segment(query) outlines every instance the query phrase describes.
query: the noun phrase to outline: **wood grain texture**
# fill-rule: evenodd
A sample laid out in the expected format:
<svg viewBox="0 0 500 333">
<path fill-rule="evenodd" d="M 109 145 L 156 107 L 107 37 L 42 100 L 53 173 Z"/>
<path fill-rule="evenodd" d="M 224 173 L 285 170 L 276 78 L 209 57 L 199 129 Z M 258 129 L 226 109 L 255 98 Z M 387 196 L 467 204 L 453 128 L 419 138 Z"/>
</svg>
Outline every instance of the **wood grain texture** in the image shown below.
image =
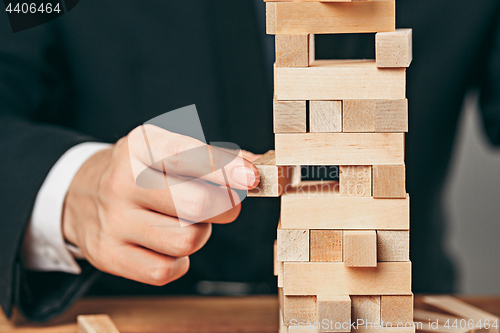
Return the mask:
<svg viewBox="0 0 500 333">
<path fill-rule="evenodd" d="M 306 101 L 280 101 L 274 100 L 273 105 L 274 133 L 306 133 L 307 114 L 307 110 Z"/>
<path fill-rule="evenodd" d="M 372 194 L 372 166 L 339 166 L 340 175 L 339 175 L 340 195 L 346 197 L 370 197 Z"/>
<path fill-rule="evenodd" d="M 368 268 L 356 269 L 347 267 L 342 263 L 325 263 L 305 262 L 301 263 L 285 262 L 284 267 L 285 280 L 283 289 L 285 295 L 352 295 L 411 295 L 411 263 L 407 262 L 389 263 L 379 263 L 376 268 Z"/>
<path fill-rule="evenodd" d="M 404 164 L 404 134 L 400 133 L 298 133 L 296 134 L 275 134 L 276 164 L 279 165 L 375 165 L 400 165 Z"/>
<path fill-rule="evenodd" d="M 398 29 L 393 32 L 382 32 L 376 34 L 376 59 L 377 67 L 382 68 L 392 68 L 409 67 L 412 60 L 412 29 Z"/>
<path fill-rule="evenodd" d="M 377 230 L 377 257 L 379 262 L 393 262 L 408 261 L 410 260 L 409 256 L 410 240 L 409 231 L 397 231 Z"/>
<path fill-rule="evenodd" d="M 276 35 L 275 38 L 276 62 L 276 67 L 308 67 L 310 62 L 309 59 L 309 35 Z"/>
<path fill-rule="evenodd" d="M 269 2 L 267 3 L 266 4 L 266 33 L 269 34 L 276 34 L 276 3 L 274 2 Z"/>
<path fill-rule="evenodd" d="M 338 230 L 310 230 L 310 262 L 342 262 L 343 258 L 342 251 L 342 231 Z"/>
<path fill-rule="evenodd" d="M 109 315 L 82 315 L 77 317 L 78 333 L 119 333 L 117 328 L 111 319 Z"/>
<path fill-rule="evenodd" d="M 346 33 L 381 32 L 395 31 L 395 0 L 389 1 L 357 2 L 349 3 L 331 2 L 333 3 L 308 2 L 275 2 L 272 9 L 267 7 L 268 12 L 267 29 L 267 34 L 323 34 Z M 270 10 L 272 10 L 272 14 L 268 15 Z"/>
<path fill-rule="evenodd" d="M 365 231 L 359 231 L 345 230 L 343 233 L 343 259 L 345 267 L 377 267 L 377 235 L 375 230 Z"/>
<path fill-rule="evenodd" d="M 406 188 L 405 184 L 406 180 L 406 171 L 404 165 L 373 165 L 373 198 L 406 198 Z"/>
<path fill-rule="evenodd" d="M 376 104 L 376 100 L 343 100 L 343 132 L 358 133 L 366 133 L 375 132 L 375 124 Z"/>
<path fill-rule="evenodd" d="M 282 288 L 280 288 L 279 295 L 282 305 L 281 310 L 283 313 L 283 320 L 285 325 L 288 326 L 292 325 L 294 319 L 297 322 L 315 322 L 317 315 L 317 300 L 316 296 L 287 296 L 283 294 Z"/>
<path fill-rule="evenodd" d="M 293 185 L 294 178 L 298 171 L 300 174 L 300 169 L 296 167 L 280 166 L 276 166 L 275 159 L 275 151 L 269 151 L 253 162 L 260 174 L 260 182 L 257 187 L 249 191 L 248 192 L 248 197 L 278 197 L 289 187 Z"/>
<path fill-rule="evenodd" d="M 408 103 L 407 99 L 386 100 L 375 100 L 365 99 L 363 100 L 343 100 L 343 132 L 360 133 L 366 132 L 389 133 L 391 132 L 398 133 L 408 132 Z"/>
<path fill-rule="evenodd" d="M 393 327 L 397 325 L 397 323 L 401 323 L 406 324 L 413 323 L 413 312 L 414 306 L 413 295 L 381 295 L 381 320 L 386 323 L 392 323 Z"/>
<path fill-rule="evenodd" d="M 369 197 L 340 197 L 337 195 L 321 195 L 317 196 L 313 195 L 308 196 L 307 192 L 303 193 L 296 193 L 290 192 L 283 195 L 281 201 L 281 224 L 284 229 L 336 229 L 355 230 L 359 229 L 388 230 L 409 230 L 409 196 L 405 199 L 388 199 L 380 200 Z"/>
<path fill-rule="evenodd" d="M 317 295 L 317 322 L 323 323 L 319 328 L 319 332 L 351 332 L 351 300 L 349 296 L 345 295 Z M 323 326 L 324 320 L 328 320 L 328 327 Z"/>
<path fill-rule="evenodd" d="M 23 317 L 16 308 L 10 321 L 0 309 L 0 333 L 75 333 L 77 329 L 77 315 L 85 313 L 108 313 L 111 317 L 121 332 L 134 333 L 162 333 L 166 331 L 189 333 L 215 333 L 228 332 L 251 333 L 276 333 L 278 329 L 278 320 L 279 314 L 278 299 L 277 295 L 259 295 L 255 296 L 231 297 L 187 296 L 115 297 L 85 297 L 77 300 L 73 306 L 61 315 L 43 324 L 34 324 Z M 500 297 L 494 297 L 460 296 L 461 299 L 494 315 L 500 315 Z M 412 333 L 407 329 L 395 328 L 391 329 L 387 328 L 379 329 L 365 327 L 356 329 L 356 333 Z M 417 308 L 423 307 L 421 297 L 416 296 L 416 303 Z M 308 330 L 300 333 L 314 333 Z M 299 333 L 299 331 L 289 331 L 293 333 Z"/>
<path fill-rule="evenodd" d="M 278 100 L 338 100 L 361 99 L 404 99 L 406 94 L 406 73 L 405 68 L 394 68 L 380 69 L 376 67 L 375 61 L 367 60 L 316 60 L 308 68 L 275 68 L 275 93 Z"/>
<path fill-rule="evenodd" d="M 467 320 L 472 319 L 477 323 L 480 320 L 485 321 L 483 320 L 488 319 L 491 323 L 498 319 L 497 323 L 500 324 L 500 318 L 487 312 L 483 310 L 466 303 L 456 298 L 449 296 L 427 296 L 422 298 L 423 304 L 427 304 L 454 315 L 467 319 Z M 500 328 L 496 327 L 490 327 L 488 331 L 491 333 L 498 333 Z"/>
<path fill-rule="evenodd" d="M 309 101 L 309 117 L 310 133 L 335 133 L 342 132 L 342 101 Z"/>
<path fill-rule="evenodd" d="M 277 233 L 277 260 L 282 262 L 283 261 L 309 261 L 309 230 L 290 230 L 278 228 Z"/>
<path fill-rule="evenodd" d="M 375 105 L 375 131 L 380 133 L 385 132 L 408 132 L 408 99 L 398 99 L 396 100 L 376 100 Z"/>
<path fill-rule="evenodd" d="M 351 302 L 352 306 L 351 311 L 351 318 L 353 322 L 357 322 L 361 325 L 366 325 L 367 322 L 374 323 L 380 323 L 380 296 L 357 296 L 353 295 L 351 298 Z"/>
</svg>

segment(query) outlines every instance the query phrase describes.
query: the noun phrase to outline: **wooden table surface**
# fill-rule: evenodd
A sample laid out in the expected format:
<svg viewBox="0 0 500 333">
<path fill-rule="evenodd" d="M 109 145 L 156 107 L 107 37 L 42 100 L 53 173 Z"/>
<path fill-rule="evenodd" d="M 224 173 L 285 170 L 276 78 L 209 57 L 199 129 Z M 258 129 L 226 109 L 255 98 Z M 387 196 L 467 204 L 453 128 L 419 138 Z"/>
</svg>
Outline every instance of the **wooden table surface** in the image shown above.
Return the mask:
<svg viewBox="0 0 500 333">
<path fill-rule="evenodd" d="M 257 296 L 255 297 L 168 297 L 146 298 L 88 298 L 80 300 L 73 308 L 62 316 L 44 325 L 34 325 L 26 323 L 19 314 L 15 313 L 12 321 L 8 321 L 0 310 L 0 332 L 35 333 L 39 332 L 50 333 L 76 333 L 76 316 L 80 314 L 109 314 L 119 329 L 121 333 L 227 333 L 258 333 L 278 333 L 278 302 L 276 296 Z M 500 297 L 461 297 L 462 299 L 491 313 L 500 316 Z M 416 301 L 418 307 L 419 301 L 417 296 Z"/>
</svg>

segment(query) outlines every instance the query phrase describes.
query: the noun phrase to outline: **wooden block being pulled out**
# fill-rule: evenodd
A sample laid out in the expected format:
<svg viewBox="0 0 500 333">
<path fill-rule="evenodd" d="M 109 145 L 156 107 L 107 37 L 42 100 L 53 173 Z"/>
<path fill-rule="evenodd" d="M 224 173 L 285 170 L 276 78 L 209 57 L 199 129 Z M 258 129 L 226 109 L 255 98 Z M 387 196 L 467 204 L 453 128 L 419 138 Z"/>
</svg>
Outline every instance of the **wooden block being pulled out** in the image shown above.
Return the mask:
<svg viewBox="0 0 500 333">
<path fill-rule="evenodd" d="M 373 198 L 405 198 L 406 196 L 405 175 L 406 173 L 404 165 L 385 165 L 381 166 L 377 165 L 373 165 Z"/>
<path fill-rule="evenodd" d="M 409 325 L 413 323 L 413 310 L 414 308 L 413 295 L 381 295 L 381 320 L 385 323 L 392 323 L 393 328 L 394 327 L 401 323 Z"/>
<path fill-rule="evenodd" d="M 351 197 L 370 197 L 372 194 L 372 166 L 339 166 L 340 173 L 339 177 L 340 191 L 340 196 Z"/>
<path fill-rule="evenodd" d="M 118 330 L 109 316 L 110 315 L 81 315 L 77 317 L 78 333 L 119 333 Z"/>
<path fill-rule="evenodd" d="M 310 62 L 309 59 L 309 35 L 276 35 L 275 39 L 276 61 L 276 67 L 308 67 Z"/>
<path fill-rule="evenodd" d="M 316 60 L 306 68 L 275 68 L 275 93 L 278 100 L 336 100 L 359 99 L 404 99 L 406 95 L 406 73 L 405 68 L 394 68 L 380 69 L 376 67 L 375 61 L 369 60 Z"/>
<path fill-rule="evenodd" d="M 393 32 L 384 32 L 376 34 L 376 63 L 378 68 L 396 68 L 409 67 L 412 60 L 412 29 L 398 29 Z"/>
<path fill-rule="evenodd" d="M 296 134 L 275 134 L 276 164 L 279 165 L 375 165 L 400 165 L 404 164 L 404 133 L 298 133 Z"/>
<path fill-rule="evenodd" d="M 342 262 L 342 230 L 310 230 L 310 262 Z"/>
<path fill-rule="evenodd" d="M 345 295 L 334 295 L 330 296 L 324 295 L 317 295 L 317 322 L 321 323 L 319 328 L 319 332 L 351 332 L 351 300 L 349 296 Z"/>
<path fill-rule="evenodd" d="M 273 102 L 273 111 L 274 133 L 305 133 L 307 128 L 307 110 L 306 101 L 277 101 L 276 98 Z"/>
<path fill-rule="evenodd" d="M 284 294 L 289 296 L 310 295 L 363 295 L 368 296 L 375 295 L 412 295 L 411 286 L 411 262 L 384 263 L 379 263 L 375 268 L 362 268 L 362 269 L 347 267 L 342 263 L 292 262 L 284 262 Z"/>
<path fill-rule="evenodd" d="M 380 100 L 367 99 L 363 100 L 343 100 L 343 132 L 358 133 L 367 133 L 374 132 L 381 133 L 398 132 L 400 133 L 408 131 L 408 103 L 407 99 L 386 100 Z"/>
<path fill-rule="evenodd" d="M 375 230 L 367 231 L 351 231 L 347 230 L 343 232 L 343 247 L 344 265 L 348 267 L 377 267 L 377 235 Z"/>
<path fill-rule="evenodd" d="M 333 2 L 328 3 L 312 2 L 266 2 L 267 34 L 273 34 L 299 35 L 312 34 L 360 33 L 371 32 L 387 32 L 395 30 L 395 0 L 390 1 L 356 2 L 349 3 Z"/>
<path fill-rule="evenodd" d="M 275 151 L 269 151 L 252 163 L 257 167 L 260 174 L 260 183 L 255 189 L 248 191 L 248 197 L 278 197 L 287 190 L 287 188 L 293 186 L 294 178 L 297 182 L 297 172 L 300 176 L 300 167 L 277 166 L 275 162 Z"/>
<path fill-rule="evenodd" d="M 342 132 L 342 101 L 309 101 L 309 115 L 310 133 L 335 133 Z"/>
</svg>

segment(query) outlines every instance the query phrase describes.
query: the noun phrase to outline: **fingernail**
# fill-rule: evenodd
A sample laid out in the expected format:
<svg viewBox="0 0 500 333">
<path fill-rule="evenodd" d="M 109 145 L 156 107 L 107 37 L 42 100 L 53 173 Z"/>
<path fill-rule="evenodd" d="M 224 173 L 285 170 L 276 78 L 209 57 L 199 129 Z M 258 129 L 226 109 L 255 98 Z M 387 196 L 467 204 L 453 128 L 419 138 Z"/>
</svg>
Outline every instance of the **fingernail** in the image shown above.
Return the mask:
<svg viewBox="0 0 500 333">
<path fill-rule="evenodd" d="M 255 182 L 256 181 L 256 177 L 253 171 L 245 167 L 238 167 L 233 170 L 232 175 L 234 181 L 239 184 L 243 186 L 248 187 L 252 186 Z"/>
</svg>

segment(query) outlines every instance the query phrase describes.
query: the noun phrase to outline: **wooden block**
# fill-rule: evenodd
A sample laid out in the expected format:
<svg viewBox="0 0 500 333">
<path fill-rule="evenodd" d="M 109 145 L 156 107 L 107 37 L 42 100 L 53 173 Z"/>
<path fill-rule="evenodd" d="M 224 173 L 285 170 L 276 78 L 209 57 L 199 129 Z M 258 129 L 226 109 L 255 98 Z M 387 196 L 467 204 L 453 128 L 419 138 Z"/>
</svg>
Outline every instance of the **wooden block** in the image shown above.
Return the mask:
<svg viewBox="0 0 500 333">
<path fill-rule="evenodd" d="M 277 272 L 277 285 L 279 288 L 283 288 L 284 284 L 284 273 L 283 275 L 284 269 L 284 263 L 282 262 L 277 262 L 278 271 Z"/>
<path fill-rule="evenodd" d="M 380 325 L 369 325 L 367 326 L 358 326 L 354 332 L 359 333 L 414 333 L 416 332 L 416 328 L 415 326 L 407 327 L 388 327 Z"/>
<path fill-rule="evenodd" d="M 310 262 L 342 262 L 342 231 L 336 230 L 310 230 Z"/>
<path fill-rule="evenodd" d="M 274 261 L 273 268 L 273 272 L 274 276 L 278 276 L 278 263 L 279 263 L 277 259 L 277 240 L 275 240 L 273 250 L 273 263 Z"/>
<path fill-rule="evenodd" d="M 399 99 L 395 100 L 343 100 L 343 132 L 360 133 L 367 132 L 365 133 L 374 132 L 381 133 L 398 132 L 400 133 L 408 131 L 408 103 L 407 99 Z"/>
<path fill-rule="evenodd" d="M 405 175 L 405 165 L 373 165 L 373 198 L 406 198 Z"/>
<path fill-rule="evenodd" d="M 267 3 L 267 34 L 324 34 L 347 33 L 382 32 L 395 31 L 395 0 L 391 1 L 358 2 L 352 3 L 331 3 L 309 2 L 285 2 Z"/>
<path fill-rule="evenodd" d="M 310 133 L 331 133 L 342 132 L 342 101 L 309 101 L 309 115 Z"/>
<path fill-rule="evenodd" d="M 286 166 L 276 166 L 275 159 L 275 151 L 269 151 L 252 163 L 257 167 L 260 174 L 260 182 L 257 187 L 247 192 L 249 197 L 278 197 L 287 190 L 287 188 L 292 186 L 293 180 L 296 176 L 295 173 L 300 172 L 299 168 Z"/>
<path fill-rule="evenodd" d="M 411 295 L 411 262 L 384 263 L 380 263 L 374 268 L 370 268 L 354 269 L 346 266 L 342 263 L 328 263 L 306 262 L 301 263 L 293 262 L 284 262 L 284 269 L 285 279 L 283 293 L 288 296 L 311 295 Z"/>
<path fill-rule="evenodd" d="M 78 333 L 119 333 L 118 330 L 109 316 L 110 315 L 81 315 L 77 317 Z"/>
<path fill-rule="evenodd" d="M 413 307 L 414 309 L 413 295 L 381 295 L 381 320 L 385 323 L 392 323 L 393 327 L 397 325 L 397 323 L 404 323 L 403 324 L 413 323 Z"/>
<path fill-rule="evenodd" d="M 378 230 L 377 233 L 377 254 L 379 262 L 392 262 L 409 261 L 409 250 L 410 238 L 409 231 L 390 231 Z"/>
<path fill-rule="evenodd" d="M 375 132 L 408 132 L 408 99 L 398 99 L 396 100 L 376 100 L 375 105 Z"/>
<path fill-rule="evenodd" d="M 319 328 L 319 332 L 351 332 L 351 300 L 349 296 L 345 295 L 335 295 L 331 296 L 327 295 L 317 295 L 317 313 L 318 315 L 317 322 L 321 323 Z"/>
<path fill-rule="evenodd" d="M 276 34 L 276 3 L 272 2 L 268 2 L 267 4 L 266 2 L 266 33 L 269 34 Z"/>
<path fill-rule="evenodd" d="M 316 60 L 315 57 L 315 35 L 313 34 L 309 34 L 309 65 L 310 65 Z"/>
<path fill-rule="evenodd" d="M 500 320 L 499 317 L 493 315 L 481 309 L 475 307 L 462 301 L 450 296 L 427 296 L 422 299 L 423 303 L 427 304 L 454 315 L 464 318 L 468 320 L 472 319 L 476 324 L 480 319 L 483 324 L 485 320 L 489 320 L 490 324 L 496 322 L 496 327 L 490 326 L 489 330 L 487 330 L 491 333 L 498 333 L 499 331 L 498 325 L 500 324 Z"/>
<path fill-rule="evenodd" d="M 276 35 L 275 38 L 276 62 L 277 67 L 309 67 L 309 35 Z"/>
<path fill-rule="evenodd" d="M 280 101 L 274 100 L 273 105 L 274 110 L 273 114 L 274 118 L 274 133 L 306 133 L 307 112 L 306 101 Z"/>
<path fill-rule="evenodd" d="M 296 134 L 275 134 L 276 160 L 276 165 L 392 165 L 400 165 L 404 164 L 404 133 L 298 133 Z"/>
<path fill-rule="evenodd" d="M 451 326 L 454 320 L 460 320 L 460 318 L 440 313 L 433 312 L 419 309 L 414 309 L 413 318 L 415 320 L 419 320 L 423 321 L 427 323 L 430 321 L 438 321 L 442 323 L 442 324 L 446 323 L 447 320 L 450 320 L 450 326 Z"/>
<path fill-rule="evenodd" d="M 277 260 L 281 262 L 282 261 L 309 261 L 309 230 L 289 230 L 278 228 L 277 233 Z"/>
<path fill-rule="evenodd" d="M 404 99 L 406 92 L 406 68 L 394 68 L 380 69 L 375 66 L 375 61 L 369 60 L 316 60 L 306 68 L 286 68 L 276 67 L 275 86 L 275 93 L 278 100 L 338 100 L 361 99 Z"/>
<path fill-rule="evenodd" d="M 343 132 L 360 133 L 364 133 L 375 132 L 375 120 L 376 100 L 343 100 Z"/>
<path fill-rule="evenodd" d="M 409 230 L 409 196 L 405 199 L 388 199 L 380 200 L 369 197 L 341 197 L 334 194 L 328 195 L 324 192 L 320 195 L 305 191 L 293 189 L 281 197 L 281 224 L 284 229 L 333 229 L 356 230 Z"/>
<path fill-rule="evenodd" d="M 372 166 L 339 166 L 340 173 L 339 177 L 340 191 L 340 195 L 346 197 L 370 197 L 372 194 Z"/>
<path fill-rule="evenodd" d="M 294 323 L 298 324 L 300 322 L 315 322 L 317 314 L 317 301 L 316 296 L 285 296 L 281 291 L 280 297 L 282 297 L 281 303 L 282 302 L 283 319 L 285 326 L 290 326 L 294 324 Z"/>
<path fill-rule="evenodd" d="M 347 230 L 343 232 L 343 254 L 345 267 L 377 267 L 377 235 L 375 230 L 365 231 L 351 231 Z"/>
<path fill-rule="evenodd" d="M 359 326 L 367 325 L 367 323 L 373 323 L 375 324 L 380 323 L 380 296 L 351 296 L 351 302 L 352 306 L 351 311 L 351 320 Z"/>
<path fill-rule="evenodd" d="M 398 29 L 393 32 L 382 32 L 376 34 L 376 59 L 377 67 L 382 68 L 392 68 L 409 67 L 412 60 L 412 29 Z"/>
</svg>

